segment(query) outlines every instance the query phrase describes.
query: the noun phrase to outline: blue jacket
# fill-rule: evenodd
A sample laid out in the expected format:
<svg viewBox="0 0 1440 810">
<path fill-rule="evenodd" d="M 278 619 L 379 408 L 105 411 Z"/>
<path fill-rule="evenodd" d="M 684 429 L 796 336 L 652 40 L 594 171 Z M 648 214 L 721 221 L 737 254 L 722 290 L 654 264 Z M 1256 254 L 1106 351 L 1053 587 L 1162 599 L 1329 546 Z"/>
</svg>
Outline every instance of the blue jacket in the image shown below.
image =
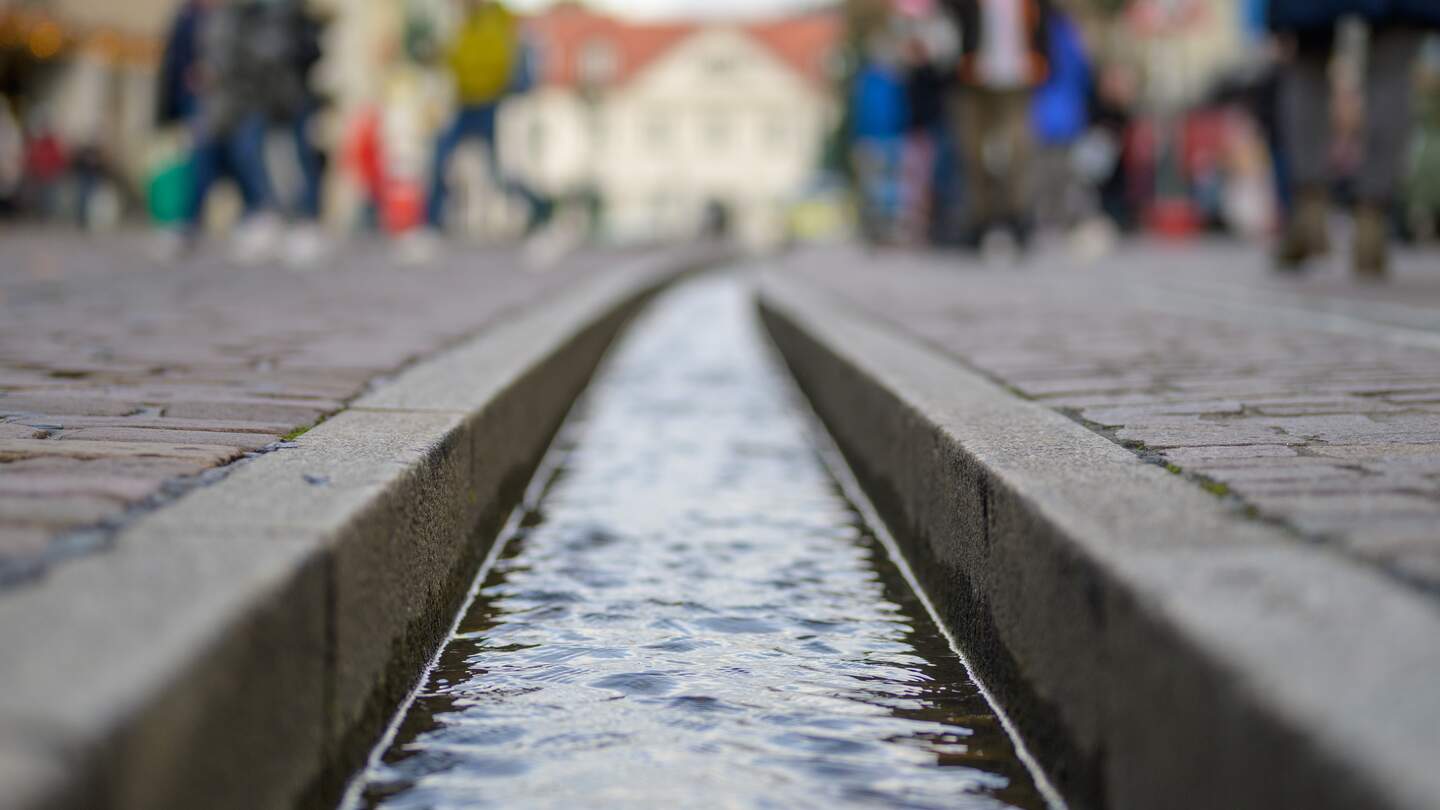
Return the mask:
<svg viewBox="0 0 1440 810">
<path fill-rule="evenodd" d="M 187 2 L 178 12 L 168 33 L 158 77 L 159 85 L 157 95 L 157 121 L 163 125 L 189 120 L 195 115 L 198 104 L 197 97 L 190 84 L 191 77 L 200 57 L 200 36 L 205 12 L 197 2 Z"/>
<path fill-rule="evenodd" d="M 1348 15 L 1358 15 L 1373 23 L 1396 23 L 1440 28 L 1440 0 L 1269 0 L 1268 21 L 1271 28 L 1277 31 L 1315 31 L 1332 27 L 1342 18 Z"/>
<path fill-rule="evenodd" d="M 888 139 L 901 137 L 905 131 L 908 117 L 905 88 L 901 78 L 896 70 L 874 64 L 865 64 L 859 71 L 852 89 L 853 121 L 853 136 L 859 139 Z"/>
<path fill-rule="evenodd" d="M 1032 125 L 1041 142 L 1048 145 L 1065 145 L 1078 140 L 1089 126 L 1088 110 L 1091 87 L 1091 67 L 1078 29 L 1064 13 L 1056 11 L 1052 15 L 1047 26 L 1049 39 L 1048 60 L 1051 68 L 1048 80 L 1036 90 L 1032 110 Z"/>
</svg>

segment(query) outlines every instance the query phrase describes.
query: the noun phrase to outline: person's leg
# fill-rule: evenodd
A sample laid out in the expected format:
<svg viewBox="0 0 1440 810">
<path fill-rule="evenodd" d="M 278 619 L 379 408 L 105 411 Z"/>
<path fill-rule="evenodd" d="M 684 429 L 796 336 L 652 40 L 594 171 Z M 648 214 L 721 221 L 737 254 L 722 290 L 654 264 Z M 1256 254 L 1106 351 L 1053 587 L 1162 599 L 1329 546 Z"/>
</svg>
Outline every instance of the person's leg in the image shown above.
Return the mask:
<svg viewBox="0 0 1440 810">
<path fill-rule="evenodd" d="M 225 158 L 225 147 L 223 136 L 197 133 L 195 142 L 192 148 L 189 165 L 190 181 L 189 194 L 185 209 L 184 224 L 189 237 L 197 237 L 203 228 L 205 205 L 210 189 L 219 178 Z"/>
<path fill-rule="evenodd" d="M 524 182 L 508 175 L 504 170 L 498 137 L 498 103 L 476 109 L 470 127 L 475 136 L 483 139 L 487 163 L 492 183 L 506 194 L 515 196 L 523 200 L 528 209 L 526 229 L 527 233 L 533 232 L 549 219 L 553 211 L 553 206 L 539 195 Z"/>
<path fill-rule="evenodd" d="M 881 196 L 879 190 L 880 163 L 881 159 L 880 151 L 873 139 L 860 137 L 855 139 L 851 146 L 851 167 L 854 175 L 861 235 L 866 242 L 872 244 L 882 241 L 883 232 Z"/>
<path fill-rule="evenodd" d="M 1414 95 L 1414 67 L 1426 34 L 1418 29 L 1391 27 L 1377 29 L 1372 36 L 1365 86 L 1366 114 L 1364 159 L 1357 180 L 1357 194 L 1362 201 L 1389 204 L 1395 200 L 1406 162 L 1409 158 L 1409 146 L 1412 133 L 1412 102 Z"/>
<path fill-rule="evenodd" d="M 438 137 L 434 149 L 427 206 L 427 221 L 430 227 L 437 230 L 443 229 L 444 225 L 445 206 L 448 193 L 447 175 L 449 163 L 455 151 L 468 136 L 466 128 L 469 109 L 461 108 L 450 125 L 443 130 Z"/>
<path fill-rule="evenodd" d="M 993 218 L 993 184 L 985 160 L 986 144 L 990 131 L 988 119 L 990 111 L 986 91 L 970 88 L 959 92 L 954 131 L 959 138 L 960 151 L 967 185 L 965 241 L 976 247 Z"/>
<path fill-rule="evenodd" d="M 1326 223 L 1329 213 L 1328 194 L 1332 124 L 1330 108 L 1331 98 L 1330 65 L 1334 43 L 1334 32 L 1298 36 L 1294 53 L 1282 70 L 1280 93 L 1281 131 L 1291 182 L 1296 193 L 1294 210 L 1277 258 L 1282 266 L 1297 266 L 1310 257 L 1328 250 Z"/>
<path fill-rule="evenodd" d="M 324 169 L 324 157 L 311 140 L 310 133 L 310 125 L 314 118 L 314 109 L 312 108 L 297 116 L 291 125 L 298 167 L 300 171 L 302 184 L 300 196 L 297 202 L 297 215 L 308 221 L 319 220 L 321 209 L 321 200 Z"/>
<path fill-rule="evenodd" d="M 1413 68 L 1424 39 L 1423 31 L 1402 27 L 1377 28 L 1372 34 L 1365 88 L 1366 98 L 1366 116 L 1364 156 L 1356 184 L 1358 199 L 1355 251 L 1355 271 L 1366 276 L 1381 276 L 1387 271 L 1390 213 L 1397 200 L 1405 164 L 1411 154 L 1408 147 L 1412 131 Z"/>
<path fill-rule="evenodd" d="M 934 147 L 935 158 L 931 180 L 931 197 L 929 207 L 928 235 L 931 242 L 938 245 L 950 245 L 955 237 L 954 214 L 960 204 L 962 190 L 957 166 L 958 156 L 954 138 L 947 123 L 937 123 L 934 127 L 931 136 Z"/>
<path fill-rule="evenodd" d="M 1031 95 L 1026 90 L 996 94 L 997 112 L 997 129 L 1007 147 L 1008 154 L 999 192 L 1003 208 L 1002 216 L 1022 248 L 1027 246 L 1032 228 L 1032 176 L 1034 164 L 1034 150 L 1030 115 Z M 1061 165 L 1068 173 L 1068 154 Z M 1064 193 L 1063 189 L 1056 189 L 1057 195 Z"/>
<path fill-rule="evenodd" d="M 230 136 L 227 144 L 231 165 L 245 201 L 247 216 L 265 212 L 273 206 L 273 193 L 266 158 L 266 142 L 268 134 L 266 122 L 262 116 L 251 116 L 241 123 Z"/>
</svg>

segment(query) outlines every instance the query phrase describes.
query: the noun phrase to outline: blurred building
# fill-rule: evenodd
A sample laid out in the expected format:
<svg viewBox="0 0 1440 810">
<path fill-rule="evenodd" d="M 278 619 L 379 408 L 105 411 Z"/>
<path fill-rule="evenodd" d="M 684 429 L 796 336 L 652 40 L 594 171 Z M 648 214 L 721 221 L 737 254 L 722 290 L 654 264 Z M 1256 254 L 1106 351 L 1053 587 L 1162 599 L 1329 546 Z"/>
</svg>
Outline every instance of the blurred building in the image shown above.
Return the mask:
<svg viewBox="0 0 1440 810">
<path fill-rule="evenodd" d="M 802 191 L 819 166 L 823 141 L 836 116 L 831 68 L 844 24 L 833 14 L 815 14 L 755 24 L 636 23 L 605 16 L 565 3 L 531 20 L 529 29 L 541 69 L 540 87 L 508 104 L 501 121 L 501 146 L 509 167 L 541 190 L 561 198 L 590 197 L 598 199 L 606 231 L 618 241 L 692 236 L 708 217 L 723 217 L 741 238 L 753 244 L 771 243 L 782 236 L 787 204 Z"/>
<path fill-rule="evenodd" d="M 154 74 L 174 0 L 125 0 L 121 2 L 96 2 L 92 0 L 11 0 L 0 5 L 0 90 L 28 131 L 51 133 L 70 155 L 83 151 L 130 186 L 142 175 L 153 140 Z"/>
</svg>

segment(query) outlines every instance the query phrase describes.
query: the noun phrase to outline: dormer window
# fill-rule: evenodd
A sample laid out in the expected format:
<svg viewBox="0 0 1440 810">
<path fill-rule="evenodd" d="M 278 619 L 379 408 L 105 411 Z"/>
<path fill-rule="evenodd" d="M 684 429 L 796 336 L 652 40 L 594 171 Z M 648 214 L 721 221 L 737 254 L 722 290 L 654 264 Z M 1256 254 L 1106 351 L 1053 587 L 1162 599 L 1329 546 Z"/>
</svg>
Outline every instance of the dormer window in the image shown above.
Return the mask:
<svg viewBox="0 0 1440 810">
<path fill-rule="evenodd" d="M 616 78 L 619 68 L 617 51 L 613 43 L 608 40 L 596 38 L 586 41 L 581 47 L 578 57 L 578 75 L 581 83 L 588 86 L 601 86 L 611 84 Z"/>
</svg>

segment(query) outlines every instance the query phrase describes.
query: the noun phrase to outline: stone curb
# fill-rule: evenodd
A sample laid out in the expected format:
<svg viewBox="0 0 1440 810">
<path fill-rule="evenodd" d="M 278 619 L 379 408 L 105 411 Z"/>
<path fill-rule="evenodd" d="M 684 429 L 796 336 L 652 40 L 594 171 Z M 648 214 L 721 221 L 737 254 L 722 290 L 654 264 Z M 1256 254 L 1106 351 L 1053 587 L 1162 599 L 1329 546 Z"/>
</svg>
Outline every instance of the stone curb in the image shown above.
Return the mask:
<svg viewBox="0 0 1440 810">
<path fill-rule="evenodd" d="M 760 309 L 775 343 L 903 548 L 918 578 L 992 690 L 1067 798 L 1076 808 L 1440 808 L 1440 617 L 1432 604 L 1371 571 L 1232 512 L 1218 499 L 1049 409 L 1030 403 L 802 281 L 771 272 L 762 278 Z"/>
<path fill-rule="evenodd" d="M 120 536 L 112 550 L 68 563 L 37 584 L 0 596 L 0 757 L 0 808 L 130 809 L 331 806 L 446 632 L 477 565 L 523 491 L 545 449 L 614 336 L 651 294 L 684 271 L 719 260 L 718 250 L 657 251 L 536 305 L 397 377 L 284 449 L 243 464 L 224 479 L 142 519 Z"/>
</svg>

